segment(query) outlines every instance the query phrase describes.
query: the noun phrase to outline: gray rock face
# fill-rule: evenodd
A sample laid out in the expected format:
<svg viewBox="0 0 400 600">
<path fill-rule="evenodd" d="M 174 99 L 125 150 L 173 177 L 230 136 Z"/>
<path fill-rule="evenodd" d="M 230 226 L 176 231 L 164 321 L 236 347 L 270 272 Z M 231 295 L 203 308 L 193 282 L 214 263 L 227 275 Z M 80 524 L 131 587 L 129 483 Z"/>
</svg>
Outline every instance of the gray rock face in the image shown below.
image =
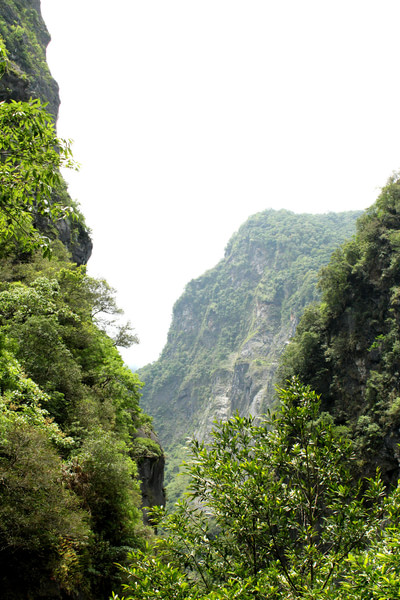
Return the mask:
<svg viewBox="0 0 400 600">
<path fill-rule="evenodd" d="M 165 459 L 163 454 L 159 457 L 144 457 L 138 461 L 138 474 L 141 482 L 142 506 L 144 517 L 144 522 L 148 524 L 147 508 L 154 506 L 165 506 L 166 500 L 164 486 L 164 475 Z"/>
<path fill-rule="evenodd" d="M 71 254 L 72 260 L 78 265 L 87 264 L 92 252 L 93 244 L 89 234 L 85 226 L 78 222 L 72 221 L 72 222 L 67 219 L 60 220 L 53 224 L 47 218 L 37 215 L 35 219 L 35 226 L 44 234 L 52 239 L 57 238 L 60 240 Z"/>
<path fill-rule="evenodd" d="M 20 101 L 26 101 L 30 98 L 29 89 L 29 81 L 24 77 L 22 72 L 15 68 L 14 70 L 4 74 L 0 81 L 0 102 L 11 100 Z"/>
<path fill-rule="evenodd" d="M 147 508 L 154 506 L 165 506 L 166 502 L 164 483 L 164 476 L 165 458 L 157 437 L 154 433 L 139 429 L 136 433 L 136 439 L 139 439 L 152 442 L 150 447 L 142 447 L 141 454 L 137 459 L 138 473 L 141 487 L 142 501 L 142 507 L 145 525 L 149 523 Z"/>
<path fill-rule="evenodd" d="M 92 252 L 93 244 L 88 232 L 86 228 L 79 223 L 77 223 L 73 228 L 68 220 L 62 220 L 55 225 L 58 232 L 58 237 L 71 253 L 72 259 L 77 265 L 87 264 Z"/>
<path fill-rule="evenodd" d="M 188 284 L 184 293 L 175 305 L 167 343 L 158 361 L 140 370 L 139 374 L 145 382 L 142 404 L 146 412 L 154 417 L 154 424 L 167 455 L 174 456 L 175 464 L 167 463 L 167 494 L 173 477 L 170 469 L 176 471 L 176 464 L 189 436 L 207 441 L 215 419 L 227 419 L 237 411 L 242 415 L 260 415 L 266 412 L 274 400 L 274 378 L 279 359 L 294 331 L 305 306 L 319 297 L 316 288 L 317 274 L 321 266 L 327 263 L 334 248 L 352 235 L 358 213 L 349 213 L 322 215 L 296 215 L 287 211 L 266 211 L 250 218 L 228 244 L 224 259 L 213 269 Z"/>
</svg>

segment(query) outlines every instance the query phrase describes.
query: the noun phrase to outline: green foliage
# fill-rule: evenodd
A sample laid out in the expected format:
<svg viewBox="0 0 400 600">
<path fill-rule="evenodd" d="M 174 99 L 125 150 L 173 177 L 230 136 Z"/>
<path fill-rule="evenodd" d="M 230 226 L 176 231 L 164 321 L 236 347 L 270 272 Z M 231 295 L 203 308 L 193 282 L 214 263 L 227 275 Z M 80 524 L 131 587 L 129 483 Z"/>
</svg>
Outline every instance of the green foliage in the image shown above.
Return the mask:
<svg viewBox="0 0 400 600">
<path fill-rule="evenodd" d="M 356 237 L 332 255 L 330 263 L 322 270 L 319 285 L 322 292 L 322 303 L 306 311 L 284 356 L 281 371 L 281 381 L 295 374 L 324 396 L 325 407 L 332 413 L 336 421 L 347 426 L 357 441 L 360 471 L 371 474 L 377 465 L 383 465 L 384 479 L 393 480 L 398 477 L 397 445 L 400 441 L 398 433 L 399 415 L 398 407 L 399 389 L 400 329 L 399 313 L 400 265 L 400 185 L 398 176 L 394 175 L 383 190 L 376 202 L 358 221 Z"/>
<path fill-rule="evenodd" d="M 97 283 L 87 276 L 84 268 L 77 268 L 53 257 L 50 267 L 39 255 L 24 268 L 25 282 L 3 282 L 0 294 L 0 333 L 3 337 L 0 365 L 2 400 L 0 404 L 0 425 L 17 428 L 13 440 L 18 438 L 32 476 L 23 479 L 11 454 L 4 449 L 1 455 L 3 480 L 6 472 L 16 491 L 3 496 L 4 523 L 10 533 L 38 546 L 29 550 L 24 546 L 13 548 L 9 543 L 4 547 L 5 585 L 14 587 L 19 560 L 28 575 L 21 584 L 24 593 L 40 581 L 53 580 L 70 594 L 83 589 L 88 597 L 108 597 L 112 581 L 116 585 L 118 577 L 114 563 L 124 561 L 128 550 L 140 546 L 146 533 L 142 531 L 140 505 L 141 501 L 135 462 L 141 456 L 133 442 L 137 428 L 149 420 L 139 409 L 141 381 L 123 363 L 112 339 L 94 323 L 101 314 L 102 298 L 106 295 L 110 318 L 112 310 L 118 311 L 110 288 L 103 282 Z M 26 371 L 41 387 L 25 376 L 12 354 L 17 356 Z M 36 472 L 47 460 L 48 464 L 42 478 Z M 47 514 L 51 535 L 43 524 Z M 53 509 L 61 520 L 51 520 Z M 28 551 L 36 557 L 34 561 L 25 557 Z M 9 511 L 14 517 L 14 525 L 10 527 Z M 52 276 L 44 277 L 41 266 Z M 85 536 L 78 535 L 78 522 Z M 16 558 L 11 565 L 8 551 Z M 71 528 L 75 519 L 76 534 Z M 35 569 L 35 577 L 30 576 L 31 569 Z M 17 264 L 15 272 L 22 273 Z"/>
<path fill-rule="evenodd" d="M 132 450 L 132 454 L 139 460 L 146 458 L 154 458 L 162 456 L 162 451 L 160 445 L 156 442 L 150 438 L 138 437 L 134 441 Z"/>
<path fill-rule="evenodd" d="M 112 340 L 96 326 L 95 318 L 99 315 L 99 306 L 104 293 L 104 282 L 100 287 L 95 285 L 95 280 L 87 276 L 83 268 L 75 269 L 62 267 L 53 279 L 38 277 L 28 285 L 19 282 L 4 284 L 0 296 L 0 325 L 14 343 L 14 350 L 28 373 L 51 397 L 49 409 L 58 422 L 70 426 L 76 422 L 71 413 L 88 397 L 92 403 L 102 402 L 103 425 L 107 424 L 107 411 L 110 428 L 116 427 L 122 433 L 128 433 L 131 424 L 139 415 L 138 401 L 141 384 L 137 376 L 124 366 Z M 109 406 L 108 399 L 112 398 L 113 406 Z M 112 293 L 107 289 L 108 296 Z"/>
<path fill-rule="evenodd" d="M 78 501 L 60 482 L 62 475 L 62 462 L 50 443 L 47 432 L 34 428 L 17 418 L 9 417 L 6 423 L 2 422 L 1 433 L 1 477 L 3 489 L 1 496 L 1 528 L 2 550 L 9 548 L 15 552 L 19 550 L 37 552 L 57 546 L 60 536 L 78 539 L 88 532 L 83 523 Z"/>
<path fill-rule="evenodd" d="M 25 249 L 41 246 L 45 251 L 49 252 L 49 241 L 39 234 L 34 225 L 34 215 L 38 214 L 46 216 L 52 221 L 62 218 L 71 213 L 71 207 L 52 201 L 53 190 L 61 186 L 60 167 L 74 167 L 69 143 L 57 137 L 52 119 L 38 99 L 27 102 L 0 103 L 0 128 L 1 132 L 0 153 L 0 236 L 3 240 L 14 239 Z"/>
<path fill-rule="evenodd" d="M 172 514 L 167 515 L 163 509 L 153 510 L 153 518 L 164 534 L 148 552 L 131 555 L 131 567 L 125 567 L 127 600 L 166 598 L 193 599 L 292 599 L 365 598 L 355 592 L 365 586 L 368 573 L 374 571 L 377 580 L 390 576 L 385 590 L 393 590 L 400 566 L 397 558 L 391 558 L 389 548 L 394 548 L 398 538 L 398 521 L 400 513 L 399 490 L 385 500 L 383 485 L 379 477 L 355 483 L 351 474 L 354 456 L 351 442 L 341 436 L 330 416 L 320 412 L 320 397 L 294 379 L 285 390 L 280 390 L 281 407 L 278 413 L 260 422 L 237 415 L 228 421 L 217 424 L 209 446 L 193 441 L 188 469 L 190 476 L 189 495 L 191 502 L 181 501 Z M 378 546 L 382 552 L 372 560 L 371 554 Z"/>
<path fill-rule="evenodd" d="M 136 472 L 136 466 L 133 460 L 129 457 L 125 443 L 112 433 L 100 430 L 92 432 L 85 440 L 78 454 L 74 456 L 71 465 L 74 472 L 79 474 L 77 485 L 83 481 L 83 486 L 79 492 L 91 514 L 93 528 L 114 545 L 132 545 L 135 535 L 135 525 L 140 519 L 138 507 L 140 503 L 138 482 L 135 478 Z"/>
<path fill-rule="evenodd" d="M 9 62 L 8 53 L 3 39 L 0 35 L 0 80 L 4 74 L 8 71 L 9 67 Z"/>
<path fill-rule="evenodd" d="M 36 589 L 54 587 L 53 597 L 85 591 L 87 598 L 107 596 L 116 577 L 114 562 L 123 560 L 128 550 L 142 544 L 140 498 L 134 460 L 130 456 L 131 440 L 143 418 L 139 409 L 140 381 L 123 363 L 115 345 L 136 342 L 129 325 L 118 326 L 112 316 L 121 314 L 114 301 L 114 292 L 105 281 L 97 281 L 87 276 L 84 268 L 76 268 L 58 247 L 50 265 L 33 249 L 42 248 L 42 255 L 50 256 L 50 240 L 38 231 L 35 221 L 42 216 L 48 224 L 74 214 L 58 169 L 71 164 L 69 145 L 57 139 L 51 118 L 38 100 L 27 103 L 13 102 L 0 104 L 0 126 L 2 133 L 0 148 L 0 234 L 4 280 L 0 285 L 0 333 L 2 337 L 0 423 L 1 432 L 0 469 L 5 492 L 0 501 L 1 518 L 0 540 L 2 586 L 10 598 L 18 598 Z M 17 252 L 10 253 L 10 239 L 17 243 Z M 24 375 L 14 356 L 19 360 L 29 378 Z M 107 333 L 113 326 L 114 340 Z M 19 262 L 22 250 L 25 263 Z"/>
<path fill-rule="evenodd" d="M 23 597 L 30 588 L 37 588 L 47 579 L 52 578 L 57 581 L 58 556 L 67 538 L 80 556 L 85 553 L 89 532 L 89 515 L 81 509 L 79 500 L 65 485 L 63 464 L 60 454 L 73 451 L 75 441 L 66 436 L 50 418 L 48 411 L 40 406 L 47 403 L 49 399 L 32 380 L 26 377 L 18 363 L 4 347 L 5 340 L 2 335 L 0 353 L 0 479 L 1 483 L 0 506 L 0 575 L 2 582 L 2 591 L 8 598 Z M 68 580 L 68 568 L 64 572 L 64 580 Z M 21 564 L 24 568 L 21 574 Z"/>
<path fill-rule="evenodd" d="M 0 332 L 2 343 L 0 362 L 0 387 L 3 395 L 0 404 L 0 425 L 5 427 L 0 439 L 7 440 L 6 431 L 11 430 L 10 438 L 24 453 L 15 461 L 15 451 L 3 446 L 0 455 L 2 476 L 10 491 L 2 496 L 4 535 L 15 536 L 4 547 L 5 585 L 12 588 L 16 583 L 18 560 L 28 574 L 21 585 L 25 593 L 41 581 L 56 581 L 59 587 L 70 594 L 85 590 L 86 598 L 108 597 L 112 581 L 117 586 L 118 576 L 114 562 L 123 562 L 128 551 L 141 545 L 146 534 L 141 523 L 140 494 L 135 460 L 140 458 L 142 448 L 135 447 L 136 430 L 149 421 L 139 408 L 141 381 L 123 363 L 112 339 L 96 325 L 103 308 L 107 309 L 107 320 L 118 312 L 110 287 L 87 276 L 84 268 L 77 268 L 53 257 L 50 267 L 39 255 L 22 269 L 26 281 L 2 282 L 0 294 Z M 24 376 L 14 354 L 35 382 Z M 27 551 L 37 558 L 27 560 Z M 15 271 L 21 274 L 21 265 L 16 265 Z M 46 465 L 43 474 L 36 472 Z M 35 577 L 30 576 L 31 569 L 35 569 Z M 25 538 L 25 546 L 17 541 Z"/>
<path fill-rule="evenodd" d="M 387 519 L 385 526 L 381 533 L 376 535 L 374 540 L 367 550 L 359 554 L 350 554 L 347 559 L 351 574 L 347 575 L 342 585 L 344 592 L 343 596 L 347 600 L 385 600 L 399 597 L 400 591 L 400 558 L 398 550 L 400 545 L 399 510 L 400 506 L 399 487 L 394 492 L 385 502 L 385 512 Z"/>
</svg>

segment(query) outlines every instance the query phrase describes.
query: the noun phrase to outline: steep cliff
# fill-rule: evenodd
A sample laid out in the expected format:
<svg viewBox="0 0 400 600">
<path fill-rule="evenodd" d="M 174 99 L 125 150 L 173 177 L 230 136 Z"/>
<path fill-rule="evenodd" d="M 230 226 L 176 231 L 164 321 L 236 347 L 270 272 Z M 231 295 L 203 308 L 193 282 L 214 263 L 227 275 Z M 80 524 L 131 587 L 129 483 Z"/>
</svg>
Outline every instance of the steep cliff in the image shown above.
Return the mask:
<svg viewBox="0 0 400 600">
<path fill-rule="evenodd" d="M 282 381 L 295 373 L 322 395 L 323 408 L 331 412 L 337 423 L 347 428 L 348 433 L 356 440 L 359 470 L 365 475 L 372 475 L 378 465 L 386 480 L 396 482 L 400 474 L 400 356 L 400 184 L 399 175 L 391 178 L 374 205 L 359 219 L 356 238 L 334 253 L 329 264 L 322 272 L 320 283 L 322 294 L 322 303 L 306 310 L 294 338 L 284 354 L 280 377 Z"/>
<path fill-rule="evenodd" d="M 267 211 L 252 216 L 232 238 L 227 246 L 224 259 L 213 269 L 188 284 L 184 293 L 175 305 L 167 343 L 158 361 L 140 370 L 139 375 L 145 382 L 142 402 L 145 409 L 152 416 L 163 447 L 167 452 L 169 500 L 174 500 L 176 491 L 172 478 L 183 456 L 186 437 L 195 435 L 198 439 L 207 439 L 214 420 L 228 417 L 237 410 L 242 414 L 261 414 L 267 410 L 274 398 L 274 377 L 280 355 L 293 334 L 305 306 L 317 300 L 319 296 L 316 288 L 317 274 L 320 268 L 327 263 L 334 248 L 353 234 L 358 212 L 318 215 L 299 215 L 286 211 Z"/>
<path fill-rule="evenodd" d="M 2 56 L 3 71 L 0 80 L 0 101 L 27 101 L 31 98 L 38 98 L 43 102 L 48 103 L 47 110 L 57 119 L 60 102 L 58 86 L 52 77 L 46 61 L 46 48 L 51 38 L 41 15 L 39 0 L 0 0 L 0 38 L 3 42 L 7 52 L 7 56 Z M 42 218 L 37 218 L 36 225 L 38 229 L 51 238 L 59 237 L 71 253 L 73 261 L 79 264 L 86 264 L 90 257 L 92 250 L 92 243 L 89 230 L 85 225 L 83 217 L 80 213 L 80 218 L 76 220 L 67 219 L 53 223 Z M 72 204 L 66 189 L 57 192 L 61 197 L 66 206 Z"/>
<path fill-rule="evenodd" d="M 51 38 L 41 15 L 40 0 L 0 0 L 0 34 L 4 41 L 9 55 L 10 63 L 0 82 L 0 101 L 9 100 L 26 101 L 30 98 L 39 98 L 44 102 L 48 102 L 48 110 L 57 118 L 60 103 L 58 85 L 52 77 L 46 61 L 46 49 Z"/>
</svg>

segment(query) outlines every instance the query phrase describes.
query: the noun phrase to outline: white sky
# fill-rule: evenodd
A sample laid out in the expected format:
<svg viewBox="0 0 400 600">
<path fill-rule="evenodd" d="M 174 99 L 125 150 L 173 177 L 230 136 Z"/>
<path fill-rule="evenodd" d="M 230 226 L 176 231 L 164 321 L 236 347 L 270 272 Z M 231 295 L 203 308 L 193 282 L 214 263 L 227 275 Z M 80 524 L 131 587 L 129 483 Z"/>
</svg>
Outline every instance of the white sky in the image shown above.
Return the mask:
<svg viewBox="0 0 400 600">
<path fill-rule="evenodd" d="M 285 208 L 298 212 L 320 212 L 362 209 L 372 204 L 391 172 L 400 168 L 400 35 L 400 1 L 391 0 L 112 0 L 42 0 L 42 13 L 53 39 L 47 55 L 53 75 L 59 83 L 62 103 L 58 125 L 59 135 L 74 139 L 74 156 L 82 165 L 81 172 L 66 174 L 72 197 L 78 200 L 93 232 L 94 251 L 88 267 L 91 275 L 105 277 L 118 291 L 118 301 L 141 339 L 141 344 L 122 354 L 129 365 L 141 366 L 157 358 L 165 342 L 173 306 L 187 282 L 217 264 L 230 237 L 250 215 L 267 208 Z"/>
</svg>

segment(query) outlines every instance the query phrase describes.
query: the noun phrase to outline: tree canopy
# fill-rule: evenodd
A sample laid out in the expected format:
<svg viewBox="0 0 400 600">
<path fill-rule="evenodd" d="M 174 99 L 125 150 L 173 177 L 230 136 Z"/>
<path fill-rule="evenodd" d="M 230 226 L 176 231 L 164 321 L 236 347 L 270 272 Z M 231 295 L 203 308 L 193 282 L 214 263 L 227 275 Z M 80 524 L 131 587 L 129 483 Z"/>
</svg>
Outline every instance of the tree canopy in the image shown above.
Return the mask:
<svg viewBox="0 0 400 600">
<path fill-rule="evenodd" d="M 254 599 L 285 600 L 303 598 L 360 600 L 366 598 L 365 591 L 370 590 L 368 598 L 382 598 L 381 589 L 398 591 L 399 561 L 390 552 L 399 542 L 400 491 L 396 489 L 388 498 L 379 475 L 354 483 L 352 464 L 354 453 L 352 444 L 334 424 L 330 416 L 320 412 L 320 397 L 297 380 L 292 380 L 286 389 L 280 390 L 281 407 L 278 412 L 259 422 L 252 418 L 236 416 L 228 421 L 217 424 L 210 444 L 206 446 L 195 441 L 191 444 L 191 459 L 187 466 L 190 477 L 189 498 L 179 503 L 171 515 L 160 509 L 153 511 L 153 518 L 164 534 L 150 551 L 131 554 L 131 566 L 123 569 L 127 578 L 125 600 L 171 598 L 190 600 Z M 372 577 L 372 585 L 367 584 L 367 576 Z"/>
</svg>

